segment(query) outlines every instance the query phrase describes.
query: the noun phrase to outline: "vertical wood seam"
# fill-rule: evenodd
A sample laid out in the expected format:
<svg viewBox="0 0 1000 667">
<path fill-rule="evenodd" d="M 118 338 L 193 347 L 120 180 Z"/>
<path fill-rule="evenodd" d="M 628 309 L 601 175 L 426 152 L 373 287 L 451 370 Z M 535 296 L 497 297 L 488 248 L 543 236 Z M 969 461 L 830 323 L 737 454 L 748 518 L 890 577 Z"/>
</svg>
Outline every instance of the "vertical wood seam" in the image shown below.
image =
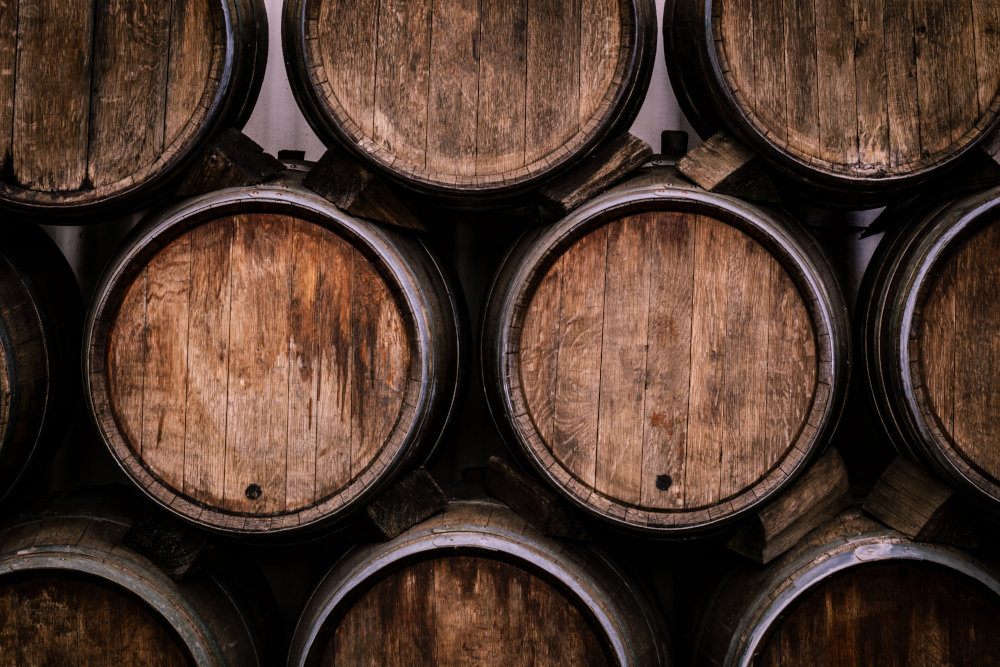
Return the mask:
<svg viewBox="0 0 1000 667">
<path fill-rule="evenodd" d="M 320 442 L 321 411 L 323 402 L 321 398 L 323 365 L 323 344 L 322 333 L 325 329 L 325 308 L 319 308 L 317 340 L 314 353 L 314 362 L 317 372 L 315 395 L 315 427 L 313 454 L 313 493 L 311 502 L 313 506 L 318 500 L 318 473 Z M 321 262 L 318 265 L 318 298 L 322 297 L 322 290 L 325 280 L 325 264 Z"/>
<path fill-rule="evenodd" d="M 288 287 L 289 301 L 287 318 L 288 322 L 288 335 L 286 343 L 287 360 L 286 385 L 286 436 L 284 466 L 284 475 L 285 489 L 283 501 L 283 511 L 287 511 L 288 506 L 289 486 L 288 465 L 290 442 L 291 402 L 290 379 L 293 371 L 292 354 L 292 345 L 293 333 L 292 324 L 293 320 L 292 316 L 294 299 L 295 251 L 295 238 L 299 231 L 289 224 L 285 225 L 288 230 L 288 240 L 289 268 Z M 284 222 L 285 218 L 279 218 Z"/>
<path fill-rule="evenodd" d="M 353 282 L 357 270 L 356 264 L 360 251 L 353 247 L 350 253 L 350 275 L 352 279 L 352 286 L 350 292 L 350 301 L 348 310 L 351 346 L 349 353 L 346 357 L 351 376 L 346 390 L 350 392 L 351 404 L 351 410 L 348 416 L 349 431 L 348 436 L 349 450 L 348 473 L 348 479 L 353 479 L 355 475 L 355 441 L 354 428 L 356 420 L 351 418 L 351 413 L 360 415 L 360 406 L 363 401 L 359 391 L 357 407 L 353 402 L 354 394 L 353 385 L 355 381 L 354 377 L 354 352 L 357 348 L 358 342 L 355 338 L 358 332 L 355 323 L 356 316 L 355 309 L 355 296 L 357 289 Z"/>
<path fill-rule="evenodd" d="M 482 65 L 483 55 L 482 51 L 483 33 L 483 0 L 479 0 L 478 5 L 478 13 L 477 17 L 478 25 L 478 41 L 476 45 L 477 64 L 475 118 L 473 125 L 475 146 L 473 152 L 473 156 L 474 171 L 478 179 L 479 173 L 478 165 L 479 159 L 479 139 L 480 135 L 479 118 L 481 92 L 483 75 L 482 72 Z"/>
<path fill-rule="evenodd" d="M 531 0 L 524 0 L 524 21 L 525 25 L 524 42 L 524 88 L 525 92 L 524 96 L 523 113 L 521 155 L 519 169 L 525 167 L 527 162 L 527 155 L 528 111 L 528 101 L 530 89 L 529 72 L 529 54 L 530 32 L 528 28 L 528 23 L 530 12 L 530 4 Z"/>
<path fill-rule="evenodd" d="M 813 8 L 813 19 L 812 23 L 814 48 L 812 55 L 816 74 L 817 88 L 820 84 L 821 73 L 819 67 L 819 14 L 817 8 L 817 4 L 819 0 L 812 0 Z M 820 96 L 817 90 L 813 97 L 815 103 L 816 121 L 816 137 L 818 153 L 823 154 L 823 139 L 822 118 Z"/>
<path fill-rule="evenodd" d="M 977 37 L 978 33 L 976 29 L 976 4 L 975 0 L 969 0 L 970 10 L 970 15 L 972 18 L 973 59 L 975 68 L 976 79 L 977 121 L 981 120 L 986 102 L 980 98 L 983 88 L 983 81 L 981 75 L 981 69 L 979 61 L 979 45 Z"/>
<path fill-rule="evenodd" d="M 185 357 L 185 365 L 184 414 L 184 421 L 182 441 L 183 450 L 182 455 L 181 478 L 181 491 L 186 494 L 187 448 L 187 426 L 190 377 L 191 370 L 190 365 L 191 335 L 191 319 L 193 284 L 193 243 L 189 235 L 188 240 L 189 274 L 188 287 L 187 327 Z"/>
<path fill-rule="evenodd" d="M 10 134 L 9 159 L 10 169 L 13 174 L 14 168 L 14 161 L 15 139 L 14 133 L 17 126 L 16 122 L 17 96 L 17 82 L 18 64 L 20 60 L 20 14 L 21 2 L 19 0 L 16 6 L 16 10 L 14 40 L 14 64 L 12 73 L 11 96 L 10 126 L 11 130 Z M 2 166 L 4 156 L 0 154 L 0 166 Z M 14 180 L 16 184 L 18 180 L 15 173 Z"/>
<path fill-rule="evenodd" d="M 374 128 L 376 127 L 377 105 L 378 98 L 377 93 L 379 86 L 378 67 L 380 32 L 381 24 L 380 20 L 381 14 L 381 6 L 382 0 L 377 0 L 375 12 L 374 47 L 373 74 L 373 83 L 371 95 L 371 126 L 373 129 L 373 139 L 375 135 Z"/>
<path fill-rule="evenodd" d="M 433 74 L 431 71 L 433 64 L 433 45 L 434 23 L 434 0 L 431 0 L 430 8 L 427 21 L 428 21 L 427 56 L 427 73 L 428 71 L 424 124 L 425 132 L 423 150 L 423 169 L 428 171 L 428 156 L 430 152 L 429 137 L 431 120 L 432 88 Z"/>
<path fill-rule="evenodd" d="M 237 229 L 240 222 L 240 216 L 234 216 L 231 224 L 230 245 L 227 258 L 229 287 L 228 292 L 228 301 L 227 314 L 228 318 L 227 327 L 226 362 L 226 386 L 225 415 L 223 432 L 222 481 L 221 493 L 223 508 L 226 504 L 226 479 L 229 441 L 228 434 L 228 423 L 230 399 L 232 346 L 232 304 L 234 264 L 233 259 L 233 251 L 237 234 Z"/>
<path fill-rule="evenodd" d="M 160 145 L 157 147 L 158 153 L 162 154 L 167 144 L 168 130 L 168 118 L 170 95 L 170 77 L 171 69 L 170 65 L 173 45 L 173 31 L 174 25 L 173 14 L 174 4 L 176 0 L 168 0 L 169 4 L 167 11 L 167 39 L 164 71 L 163 102 L 162 135 Z"/>
<path fill-rule="evenodd" d="M 916 113 L 917 143 L 918 149 L 918 159 L 922 159 L 924 150 L 923 125 L 920 121 L 922 115 L 920 105 L 921 104 L 919 67 L 916 61 L 918 58 L 922 58 L 924 54 L 919 50 L 917 40 L 916 10 L 914 4 L 916 0 L 910 0 L 911 22 L 911 37 L 914 56 L 914 86 Z"/>
<path fill-rule="evenodd" d="M 857 46 L 859 38 L 858 31 L 858 22 L 859 4 L 858 0 L 853 0 L 853 19 L 852 24 L 854 35 L 854 56 L 852 59 L 854 74 L 855 120 L 855 124 L 854 141 L 857 158 L 855 164 L 860 167 L 864 161 L 864 157 L 861 150 L 861 104 L 859 90 L 858 62 L 857 53 Z M 884 10 L 883 12 L 883 26 L 884 24 Z"/>
<path fill-rule="evenodd" d="M 147 334 L 148 312 L 148 264 L 143 270 L 143 323 L 141 333 L 142 356 L 143 360 L 142 371 L 141 396 L 139 422 L 139 442 L 138 453 L 140 457 L 142 456 L 143 436 L 144 410 L 146 398 L 145 393 L 146 372 L 148 367 L 148 347 Z"/>
<path fill-rule="evenodd" d="M 648 363 L 650 343 L 651 304 L 653 285 L 652 265 L 653 245 L 654 225 L 660 224 L 659 218 L 654 213 L 645 213 L 646 245 L 646 268 L 648 280 L 647 285 L 646 315 L 647 319 L 645 348 L 644 353 L 642 407 L 640 411 L 641 417 L 640 456 L 639 474 L 636 491 L 637 505 L 642 505 L 642 495 L 643 481 L 646 473 L 644 469 L 646 437 L 646 401 L 649 384 Z"/>
<path fill-rule="evenodd" d="M 594 463 L 594 484 L 596 488 L 597 478 L 597 469 L 599 458 L 599 450 L 601 426 L 601 402 L 600 398 L 602 390 L 603 371 L 604 335 L 606 319 L 607 299 L 607 287 L 609 268 L 609 262 L 608 255 L 610 251 L 610 231 L 605 224 L 605 258 L 604 283 L 602 291 L 601 332 L 601 338 L 599 346 L 600 352 L 598 363 L 598 381 L 597 421 Z"/>
<path fill-rule="evenodd" d="M 691 234 L 691 282 L 692 286 L 691 293 L 691 314 L 689 332 L 689 355 L 688 368 L 692 370 L 689 373 L 689 388 L 687 398 L 687 404 L 684 443 L 684 454 L 682 458 L 683 474 L 683 498 L 682 505 L 686 507 L 688 502 L 688 494 L 687 473 L 689 468 L 687 459 L 690 451 L 690 432 L 693 386 L 695 376 L 693 362 L 694 343 L 693 336 L 695 317 L 695 291 L 697 287 L 696 280 L 698 272 L 696 247 L 698 243 L 697 231 L 702 223 L 702 215 L 695 215 L 693 219 Z"/>
<path fill-rule="evenodd" d="M 86 156 L 83 162 L 83 174 L 84 184 L 90 181 L 89 175 L 91 152 L 91 142 L 94 125 L 93 121 L 96 114 L 94 90 L 95 86 L 94 73 L 97 57 L 97 40 L 98 18 L 99 14 L 98 7 L 100 0 L 91 0 L 92 4 L 90 62 L 89 84 L 87 90 L 88 102 Z"/>
<path fill-rule="evenodd" d="M 771 376 L 770 361 L 770 339 L 771 325 L 770 320 L 764 328 L 764 351 L 765 359 L 764 382 L 764 404 L 763 421 L 765 426 L 763 436 L 764 445 L 770 440 L 768 429 L 769 401 L 769 380 Z M 772 299 L 774 291 L 775 272 L 782 270 L 781 265 L 770 251 L 765 248 L 771 259 L 768 263 L 768 277 L 767 282 L 768 288 L 765 295 L 767 301 L 766 308 L 762 308 L 761 312 L 770 314 L 773 303 Z M 793 287 L 797 288 L 793 282 Z"/>
</svg>

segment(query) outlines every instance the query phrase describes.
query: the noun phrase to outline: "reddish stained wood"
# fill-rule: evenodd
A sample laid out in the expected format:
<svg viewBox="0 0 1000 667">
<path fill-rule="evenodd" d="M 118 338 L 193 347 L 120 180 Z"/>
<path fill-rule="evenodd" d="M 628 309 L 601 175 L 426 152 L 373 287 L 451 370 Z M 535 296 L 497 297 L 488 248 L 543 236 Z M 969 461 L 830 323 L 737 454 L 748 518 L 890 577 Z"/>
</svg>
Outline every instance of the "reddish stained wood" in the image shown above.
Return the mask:
<svg viewBox="0 0 1000 667">
<path fill-rule="evenodd" d="M 614 89 L 613 78 L 616 74 L 619 47 L 628 39 L 628 34 L 623 34 L 622 3 L 617 0 L 582 0 L 580 12 L 580 87 L 579 126 L 584 129 L 594 119 L 595 113 L 607 99 L 608 93 Z"/>
<path fill-rule="evenodd" d="M 684 502 L 686 456 L 691 365 L 682 361 L 691 358 L 691 335 L 694 281 L 694 235 L 696 224 L 692 217 L 678 213 L 658 213 L 650 226 L 650 302 L 648 344 L 646 367 L 646 395 L 641 492 L 640 505 L 662 509 L 682 507 Z"/>
<path fill-rule="evenodd" d="M 862 565 L 833 576 L 805 594 L 780 618 L 764 643 L 757 664 L 763 667 L 794 664 L 829 665 L 903 665 L 994 664 L 1000 648 L 994 628 L 1000 619 L 1000 606 L 995 595 L 976 582 L 942 568 L 917 562 L 891 562 Z"/>
<path fill-rule="evenodd" d="M 756 0 L 753 2 L 752 33 L 743 37 L 752 41 L 750 46 L 753 50 L 754 75 L 752 92 L 755 96 L 755 112 L 760 118 L 760 122 L 772 129 L 770 136 L 773 141 L 781 143 L 787 141 L 786 80 L 785 66 L 784 21 L 781 13 L 782 3 L 776 0 Z"/>
<path fill-rule="evenodd" d="M 649 230 L 651 214 L 641 214 L 632 217 L 622 224 L 612 226 L 608 231 L 607 272 L 605 277 L 604 322 L 601 353 L 600 402 L 596 459 L 595 487 L 602 492 L 629 503 L 639 503 L 643 458 L 642 454 L 646 379 L 646 356 L 649 304 Z"/>
<path fill-rule="evenodd" d="M 230 258 L 233 240 L 233 225 L 227 220 L 212 222 L 193 229 L 188 235 L 191 247 L 190 306 L 187 340 L 188 364 L 185 419 L 189 422 L 184 441 L 184 494 L 210 504 L 217 505 L 223 503 L 227 431 L 227 400 L 229 388 L 230 313 L 231 309 L 231 271 Z M 123 332 L 113 338 L 126 338 Z"/>
<path fill-rule="evenodd" d="M 820 149 L 820 126 L 818 101 L 813 95 L 803 94 L 804 90 L 816 90 L 819 81 L 815 3 L 796 0 L 783 0 L 782 13 L 784 17 L 785 37 L 785 86 L 784 93 L 787 118 L 787 138 L 790 145 L 800 147 L 806 154 L 816 155 Z"/>
<path fill-rule="evenodd" d="M 602 227 L 587 235 L 567 250 L 563 264 L 573 267 L 572 273 L 562 272 L 560 279 L 560 304 L 556 355 L 562 361 L 557 370 L 554 389 L 554 431 L 551 438 L 553 455 L 575 476 L 588 485 L 595 484 L 596 451 L 598 440 L 598 418 L 600 406 L 601 346 L 605 313 L 605 276 L 608 269 L 608 227 Z"/>
<path fill-rule="evenodd" d="M 565 261 L 560 257 L 541 278 L 531 299 L 532 306 L 525 314 L 518 345 L 518 362 L 520 370 L 520 379 L 533 423 L 543 442 L 552 443 L 555 439 L 555 406 L 558 352 L 559 348 L 558 333 L 561 291 L 561 268 Z"/>
<path fill-rule="evenodd" d="M 527 0 L 481 0 L 481 8 L 479 101 L 478 105 L 476 171 L 480 174 L 500 174 L 511 171 L 525 164 L 526 148 L 525 142 L 527 67 L 527 36 L 525 27 L 527 20 Z"/>
<path fill-rule="evenodd" d="M 956 316 L 956 294 L 958 261 L 951 257 L 941 268 L 929 288 L 921 309 L 919 330 L 916 334 L 919 347 L 917 353 L 920 362 L 921 378 L 930 401 L 930 408 L 946 433 L 954 433 L 955 404 L 956 338 L 958 323 Z"/>
<path fill-rule="evenodd" d="M 909 0 L 883 0 L 885 33 L 884 52 L 887 59 L 886 68 L 886 89 L 889 126 L 889 167 L 905 170 L 914 157 L 920 155 L 920 113 L 918 105 L 917 76 L 913 15 L 913 3 Z"/>
<path fill-rule="evenodd" d="M 90 103 L 93 26 L 93 9 L 90 2 L 64 2 L 49 0 L 21 0 L 18 11 L 17 60 L 15 88 L 12 155 L 14 177 L 21 186 L 40 190 L 65 191 L 81 188 L 87 173 L 88 130 Z M 54 48 L 58 48 L 59 58 L 48 57 Z"/>
<path fill-rule="evenodd" d="M 820 135 L 823 158 L 842 164 L 855 165 L 858 161 L 857 71 L 854 55 L 856 35 L 854 31 L 854 3 L 841 0 L 817 0 L 816 7 L 817 37 L 817 69 L 825 74 L 824 83 L 817 91 L 819 98 Z"/>
<path fill-rule="evenodd" d="M 137 455 L 141 453 L 142 441 L 142 415 L 144 380 L 147 350 L 145 327 L 147 284 L 147 270 L 143 270 L 128 289 L 112 326 L 112 333 L 109 337 L 107 370 L 111 401 L 118 426 L 128 445 Z"/>
<path fill-rule="evenodd" d="M 543 580 L 516 566 L 479 556 L 453 556 L 410 564 L 375 584 L 347 609 L 320 664 L 371 664 L 394 665 L 431 664 L 447 666 L 470 664 L 608 664 L 601 641 L 572 601 Z"/>
<path fill-rule="evenodd" d="M 977 98 L 980 113 L 986 113 L 991 107 L 995 108 L 997 104 L 997 97 L 1000 92 L 1000 67 L 996 67 L 1000 59 L 1000 4 L 988 2 L 972 2 L 972 11 L 976 66 L 978 86 Z"/>
<path fill-rule="evenodd" d="M 854 22 L 856 38 L 855 55 L 856 78 L 858 151 L 859 165 L 872 168 L 883 167 L 889 163 L 889 125 L 885 78 L 870 73 L 883 71 L 886 63 L 885 45 L 886 35 L 883 0 L 862 0 L 855 3 L 855 18 Z"/>
</svg>

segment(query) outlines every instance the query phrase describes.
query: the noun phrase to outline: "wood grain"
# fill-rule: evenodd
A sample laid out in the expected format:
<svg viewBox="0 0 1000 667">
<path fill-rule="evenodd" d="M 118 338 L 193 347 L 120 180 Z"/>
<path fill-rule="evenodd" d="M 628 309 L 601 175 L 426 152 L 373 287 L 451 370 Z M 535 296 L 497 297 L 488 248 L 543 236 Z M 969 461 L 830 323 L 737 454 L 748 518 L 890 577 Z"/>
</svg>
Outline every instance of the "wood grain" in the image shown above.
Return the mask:
<svg viewBox="0 0 1000 667">
<path fill-rule="evenodd" d="M 975 468 L 995 481 L 1000 480 L 1000 439 L 998 427 L 1000 412 L 1000 392 L 995 384 L 1000 371 L 1000 343 L 996 335 L 1000 322 L 1000 271 L 995 263 L 1000 248 L 1000 224 L 989 223 L 955 246 L 941 259 L 922 299 L 921 315 L 916 328 L 916 346 L 911 343 L 924 385 L 917 389 L 926 395 L 929 411 L 923 418 L 940 428 L 948 446 L 952 446 Z"/>
<path fill-rule="evenodd" d="M 532 573 L 508 563 L 479 556 L 453 556 L 413 563 L 377 582 L 350 607 L 337 627 L 320 663 L 327 665 L 398 665 L 431 664 L 446 666 L 474 664 L 532 665 L 608 665 L 601 640 L 572 600 Z"/>
<path fill-rule="evenodd" d="M 898 562 L 863 565 L 833 576 L 798 600 L 766 638 L 756 665 L 769 666 L 804 664 L 823 666 L 868 664 L 930 667 L 940 665 L 996 665 L 1000 652 L 1000 644 L 993 629 L 1000 620 L 1000 605 L 995 595 L 981 585 L 956 573 L 928 565 Z"/>
<path fill-rule="evenodd" d="M 798 2 L 783 0 L 727 0 L 715 4 L 718 19 L 713 25 L 725 85 L 734 92 L 739 111 L 766 141 L 807 163 L 841 175 L 880 177 L 889 174 L 908 174 L 932 166 L 980 138 L 1000 108 L 1000 63 L 995 56 L 1000 48 L 996 3 L 984 0 L 953 3 L 946 0 L 869 0 Z"/>
<path fill-rule="evenodd" d="M 464 0 L 448 2 L 385 0 L 366 0 L 347 6 L 332 0 L 303 0 L 306 79 L 332 123 L 373 159 L 398 173 L 445 186 L 492 187 L 536 173 L 581 147 L 612 114 L 613 101 L 627 81 L 635 9 L 622 0 Z"/>
<path fill-rule="evenodd" d="M 55 0 L 5 0 L 0 9 L 0 159 L 10 166 L 3 183 L 5 196 L 21 202 L 53 204 L 87 203 L 115 195 L 156 178 L 179 152 L 191 152 L 210 113 L 221 113 L 213 101 L 221 92 L 227 41 L 234 40 L 223 19 L 223 4 L 215 0 L 90 0 L 68 3 Z M 240 8 L 240 20 L 247 21 L 246 8 Z M 234 79 L 228 85 L 243 85 Z"/>
<path fill-rule="evenodd" d="M 600 226 L 573 240 L 535 280 L 536 286 L 526 305 L 517 353 L 524 400 L 536 432 L 530 435 L 532 447 L 545 448 L 575 484 L 627 506 L 682 511 L 715 505 L 751 488 L 789 453 L 806 421 L 819 381 L 818 349 L 810 315 L 787 269 L 757 241 L 730 224 L 696 213 L 660 211 L 627 216 Z"/>
<path fill-rule="evenodd" d="M 52 575 L 11 580 L 0 587 L 0 651 L 6 663 L 30 665 L 69 664 L 193 665 L 190 655 L 180 638 L 156 611 L 124 591 L 88 578 Z"/>
<path fill-rule="evenodd" d="M 349 242 L 327 229 L 292 216 L 275 214 L 244 214 L 212 220 L 179 235 L 150 259 L 127 289 L 112 326 L 108 347 L 111 404 L 127 445 L 151 472 L 177 494 L 217 509 L 255 514 L 278 514 L 310 508 L 368 469 L 383 450 L 402 410 L 410 362 L 410 333 L 380 271 Z"/>
</svg>

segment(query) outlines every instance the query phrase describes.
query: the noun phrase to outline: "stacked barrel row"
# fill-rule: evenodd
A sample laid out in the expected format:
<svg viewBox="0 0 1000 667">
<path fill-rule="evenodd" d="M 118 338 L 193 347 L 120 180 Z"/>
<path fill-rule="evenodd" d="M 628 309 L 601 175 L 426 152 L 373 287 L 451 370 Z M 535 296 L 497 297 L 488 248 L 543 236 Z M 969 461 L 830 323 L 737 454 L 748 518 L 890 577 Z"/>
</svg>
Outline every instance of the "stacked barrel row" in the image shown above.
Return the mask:
<svg viewBox="0 0 1000 667">
<path fill-rule="evenodd" d="M 458 458 L 448 426 L 459 421 L 466 372 L 481 373 L 485 400 L 514 457 L 594 527 L 649 538 L 682 538 L 726 532 L 785 492 L 833 440 L 850 393 L 853 340 L 848 308 L 826 250 L 788 211 L 702 190 L 668 167 L 647 167 L 552 225 L 530 228 L 508 251 L 484 300 L 479 350 L 468 344 L 462 292 L 430 235 L 379 225 L 345 212 L 302 184 L 307 167 L 291 162 L 272 180 L 180 200 L 170 195 L 212 138 L 249 118 L 263 74 L 266 26 L 261 2 L 195 0 L 156 4 L 102 0 L 76 7 L 23 0 L 1 6 L 0 105 L 12 120 L 0 137 L 3 213 L 63 224 L 97 222 L 156 203 L 116 252 L 96 289 L 82 337 L 85 399 L 100 436 L 127 480 L 157 506 L 209 536 L 281 540 L 345 530 L 405 472 L 432 459 Z M 649 0 L 469 3 L 286 1 L 282 44 L 295 97 L 316 135 L 379 174 L 438 228 L 455 228 L 459 210 L 528 206 L 536 189 L 558 183 L 631 124 L 645 95 L 655 50 L 655 8 Z M 700 132 L 729 131 L 760 154 L 784 197 L 884 205 L 977 164 L 998 122 L 1000 12 L 984 0 L 955 11 L 935 0 L 896 11 L 863 0 L 790 12 L 780 1 L 675 2 L 666 16 L 667 57 L 679 98 Z M 669 634 L 646 590 L 598 551 L 562 542 L 495 501 L 452 501 L 443 512 L 382 545 L 357 548 L 330 571 L 305 606 L 288 658 L 294 664 L 430 663 L 471 660 L 647 665 L 670 662 Z M 997 513 L 996 437 L 998 349 L 995 190 L 909 208 L 869 269 L 858 343 L 876 411 L 893 442 Z M 1000 615 L 1000 585 L 992 569 L 958 551 L 918 544 L 850 513 L 813 535 L 772 566 L 739 575 L 705 606 L 691 653 L 707 664 L 786 663 L 821 655 L 835 665 L 908 655 L 931 664 L 987 659 L 996 649 L 980 640 Z M 178 664 L 265 664 L 276 659 L 266 624 L 221 581 L 179 587 L 143 552 L 122 545 L 135 519 L 107 506 L 93 516 L 76 502 L 22 517 L 0 534 L 0 589 L 5 641 L 29 664 L 57 644 L 14 622 L 24 608 L 70 609 L 57 623 L 95 638 L 84 650 L 133 662 L 152 652 Z M 81 337 L 58 297 L 76 291 L 61 258 L 14 239 L 4 309 L 3 462 L 13 484 L 34 444 L 59 439 L 76 388 L 58 351 Z M 902 622 L 916 581 L 933 581 L 932 614 Z M 859 624 L 871 615 L 898 623 L 878 637 Z"/>
</svg>

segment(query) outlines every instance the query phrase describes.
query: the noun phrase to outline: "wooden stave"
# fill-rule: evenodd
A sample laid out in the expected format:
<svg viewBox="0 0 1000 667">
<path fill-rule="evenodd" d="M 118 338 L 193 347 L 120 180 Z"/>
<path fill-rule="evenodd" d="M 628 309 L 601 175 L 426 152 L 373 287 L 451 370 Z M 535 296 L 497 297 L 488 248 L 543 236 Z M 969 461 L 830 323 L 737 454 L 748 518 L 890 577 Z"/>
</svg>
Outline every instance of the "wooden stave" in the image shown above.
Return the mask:
<svg viewBox="0 0 1000 667">
<path fill-rule="evenodd" d="M 76 359 L 83 318 L 83 300 L 71 268 L 55 243 L 38 227 L 24 222 L 0 229 L 0 241 L 4 246 L 0 262 L 6 285 L 17 294 L 3 293 L 0 297 L 0 309 L 23 299 L 21 322 L 0 321 L 0 337 L 8 371 L 11 394 L 8 424 L 0 439 L 0 499 L 6 498 L 26 477 L 35 463 L 51 453 L 59 445 L 69 426 L 64 414 L 75 407 L 80 386 Z"/>
<path fill-rule="evenodd" d="M 546 536 L 507 507 L 494 500 L 452 500 L 444 511 L 417 525 L 387 543 L 356 547 L 330 569 L 314 590 L 299 617 L 292 638 L 287 665 L 315 665 L 323 647 L 322 630 L 328 619 L 353 601 L 351 596 L 386 572 L 417 560 L 432 558 L 435 552 L 444 555 L 477 555 L 506 561 L 553 580 L 576 596 L 606 633 L 615 655 L 621 665 L 669 665 L 668 638 L 659 614 L 650 604 L 642 590 L 616 565 L 595 549 L 581 549 Z"/>
<path fill-rule="evenodd" d="M 859 301 L 858 344 L 866 380 L 867 399 L 889 439 L 897 451 L 933 470 L 981 507 L 995 514 L 1000 513 L 1000 484 L 975 468 L 975 464 L 940 441 L 947 438 L 934 423 L 935 418 L 924 410 L 912 373 L 908 346 L 902 342 L 913 339 L 912 326 L 919 299 L 936 264 L 955 244 L 989 223 L 1000 205 L 1000 187 L 941 203 L 919 202 L 902 213 L 901 226 L 889 232 L 879 245 L 864 275 Z"/>
<path fill-rule="evenodd" d="M 996 114 L 978 138 L 952 151 L 945 159 L 909 173 L 878 176 L 842 176 L 812 165 L 774 145 L 758 127 L 746 119 L 723 77 L 722 69 L 713 48 L 715 38 L 712 28 L 712 0 L 665 0 L 663 29 L 664 49 L 669 78 L 681 109 L 699 135 L 706 138 L 726 128 L 764 157 L 774 170 L 777 182 L 783 186 L 781 190 L 792 198 L 819 199 L 833 206 L 849 208 L 875 208 L 912 196 L 921 186 L 952 173 L 1000 128 L 1000 114 Z"/>
<path fill-rule="evenodd" d="M 791 550 L 766 567 L 742 565 L 723 572 L 696 594 L 690 661 L 698 667 L 750 667 L 765 643 L 770 629 L 780 623 L 783 614 L 810 591 L 826 582 L 829 577 L 866 563 L 901 563 L 930 564 L 967 577 L 1000 596 L 1000 573 L 993 564 L 980 561 L 960 549 L 935 543 L 914 541 L 866 516 L 857 508 L 850 508 L 805 537 Z"/>
<path fill-rule="evenodd" d="M 446 268 L 417 235 L 351 217 L 301 185 L 304 167 L 291 167 L 273 182 L 261 186 L 225 189 L 196 197 L 153 214 L 134 229 L 107 266 L 87 314 L 83 334 L 83 379 L 88 411 L 117 465 L 147 497 L 182 519 L 207 530 L 231 536 L 267 540 L 322 534 L 344 521 L 387 488 L 403 472 L 431 459 L 449 429 L 463 390 L 467 363 L 463 355 L 466 335 L 462 299 Z M 424 379 L 412 426 L 393 459 L 360 491 L 355 491 L 348 502 L 328 515 L 315 509 L 330 497 L 284 518 L 225 511 L 182 496 L 152 474 L 132 453 L 117 426 L 106 381 L 106 339 L 117 307 L 131 278 L 128 270 L 140 267 L 177 235 L 216 217 L 245 210 L 248 206 L 253 211 L 297 214 L 341 234 L 377 259 L 396 282 L 388 286 L 401 292 L 411 310 L 405 317 L 416 324 L 418 340 L 410 340 L 410 348 L 422 350 L 419 359 Z M 350 480 L 349 485 L 361 486 L 364 476 Z"/>
<path fill-rule="evenodd" d="M 135 596 L 174 630 L 198 665 L 272 665 L 280 650 L 278 639 L 271 626 L 273 612 L 266 589 L 248 585 L 240 576 L 259 577 L 259 572 L 236 563 L 232 572 L 207 572 L 181 580 L 172 579 L 152 561 L 121 541 L 136 521 L 136 498 L 121 487 L 109 487 L 66 494 L 30 507 L 0 528 L 0 581 L 9 576 L 24 577 L 35 571 L 43 575 L 58 573 L 88 578 Z M 65 538 L 65 531 L 79 536 L 74 543 Z"/>
<path fill-rule="evenodd" d="M 249 119 L 263 83 L 268 49 L 267 15 L 264 0 L 209 0 L 222 3 L 228 25 L 227 41 L 231 48 L 227 50 L 222 83 L 206 120 L 183 148 L 165 162 L 162 167 L 144 179 L 97 198 L 78 199 L 86 190 L 77 190 L 70 194 L 31 191 L 0 181 L 0 207 L 45 224 L 95 224 L 142 209 L 171 195 L 178 181 L 199 156 L 213 137 L 229 127 L 242 128 Z"/>
<path fill-rule="evenodd" d="M 351 139 L 345 130 L 325 113 L 308 77 L 302 28 L 307 0 L 286 0 L 282 13 L 282 46 L 288 80 L 298 107 L 314 133 L 327 145 L 341 147 L 417 198 L 452 208 L 465 209 L 495 208 L 520 203 L 536 188 L 557 178 L 581 163 L 600 146 L 628 129 L 638 114 L 650 82 L 655 58 L 657 34 L 656 13 L 653 0 L 627 0 L 632 4 L 636 18 L 633 28 L 636 37 L 626 85 L 621 87 L 611 113 L 601 126 L 577 152 L 552 160 L 545 171 L 499 184 L 478 189 L 455 186 L 400 173 L 374 159 Z"/>
<path fill-rule="evenodd" d="M 836 430 L 845 406 L 851 374 L 853 342 L 847 309 L 834 274 L 817 242 L 802 226 L 779 214 L 736 199 L 706 192 L 679 176 L 673 168 L 643 169 L 638 175 L 600 195 L 549 228 L 528 229 L 505 256 L 487 294 L 482 325 L 482 379 L 491 415 L 509 450 L 564 497 L 591 516 L 618 529 L 650 537 L 676 539 L 715 533 L 753 511 L 788 487 L 827 446 L 828 436 Z M 801 280 L 809 284 L 825 331 L 828 335 L 829 373 L 819 372 L 817 384 L 825 377 L 832 379 L 820 426 L 806 453 L 779 483 L 764 491 L 748 490 L 741 495 L 753 494 L 754 500 L 737 511 L 711 507 L 686 513 L 697 519 L 656 524 L 636 513 L 627 504 L 610 502 L 602 495 L 599 507 L 571 490 L 552 473 L 548 457 L 542 460 L 517 423 L 518 419 L 502 351 L 517 349 L 507 340 L 514 337 L 511 322 L 524 307 L 523 295 L 532 289 L 534 275 L 543 273 L 545 256 L 559 251 L 558 243 L 583 230 L 590 230 L 623 214 L 652 209 L 667 201 L 680 210 L 706 210 L 746 224 L 755 235 L 774 234 L 781 243 L 782 260 L 791 260 Z M 812 423 L 818 398 L 810 408 L 808 423 Z M 769 475 L 783 467 L 781 463 Z"/>
</svg>

